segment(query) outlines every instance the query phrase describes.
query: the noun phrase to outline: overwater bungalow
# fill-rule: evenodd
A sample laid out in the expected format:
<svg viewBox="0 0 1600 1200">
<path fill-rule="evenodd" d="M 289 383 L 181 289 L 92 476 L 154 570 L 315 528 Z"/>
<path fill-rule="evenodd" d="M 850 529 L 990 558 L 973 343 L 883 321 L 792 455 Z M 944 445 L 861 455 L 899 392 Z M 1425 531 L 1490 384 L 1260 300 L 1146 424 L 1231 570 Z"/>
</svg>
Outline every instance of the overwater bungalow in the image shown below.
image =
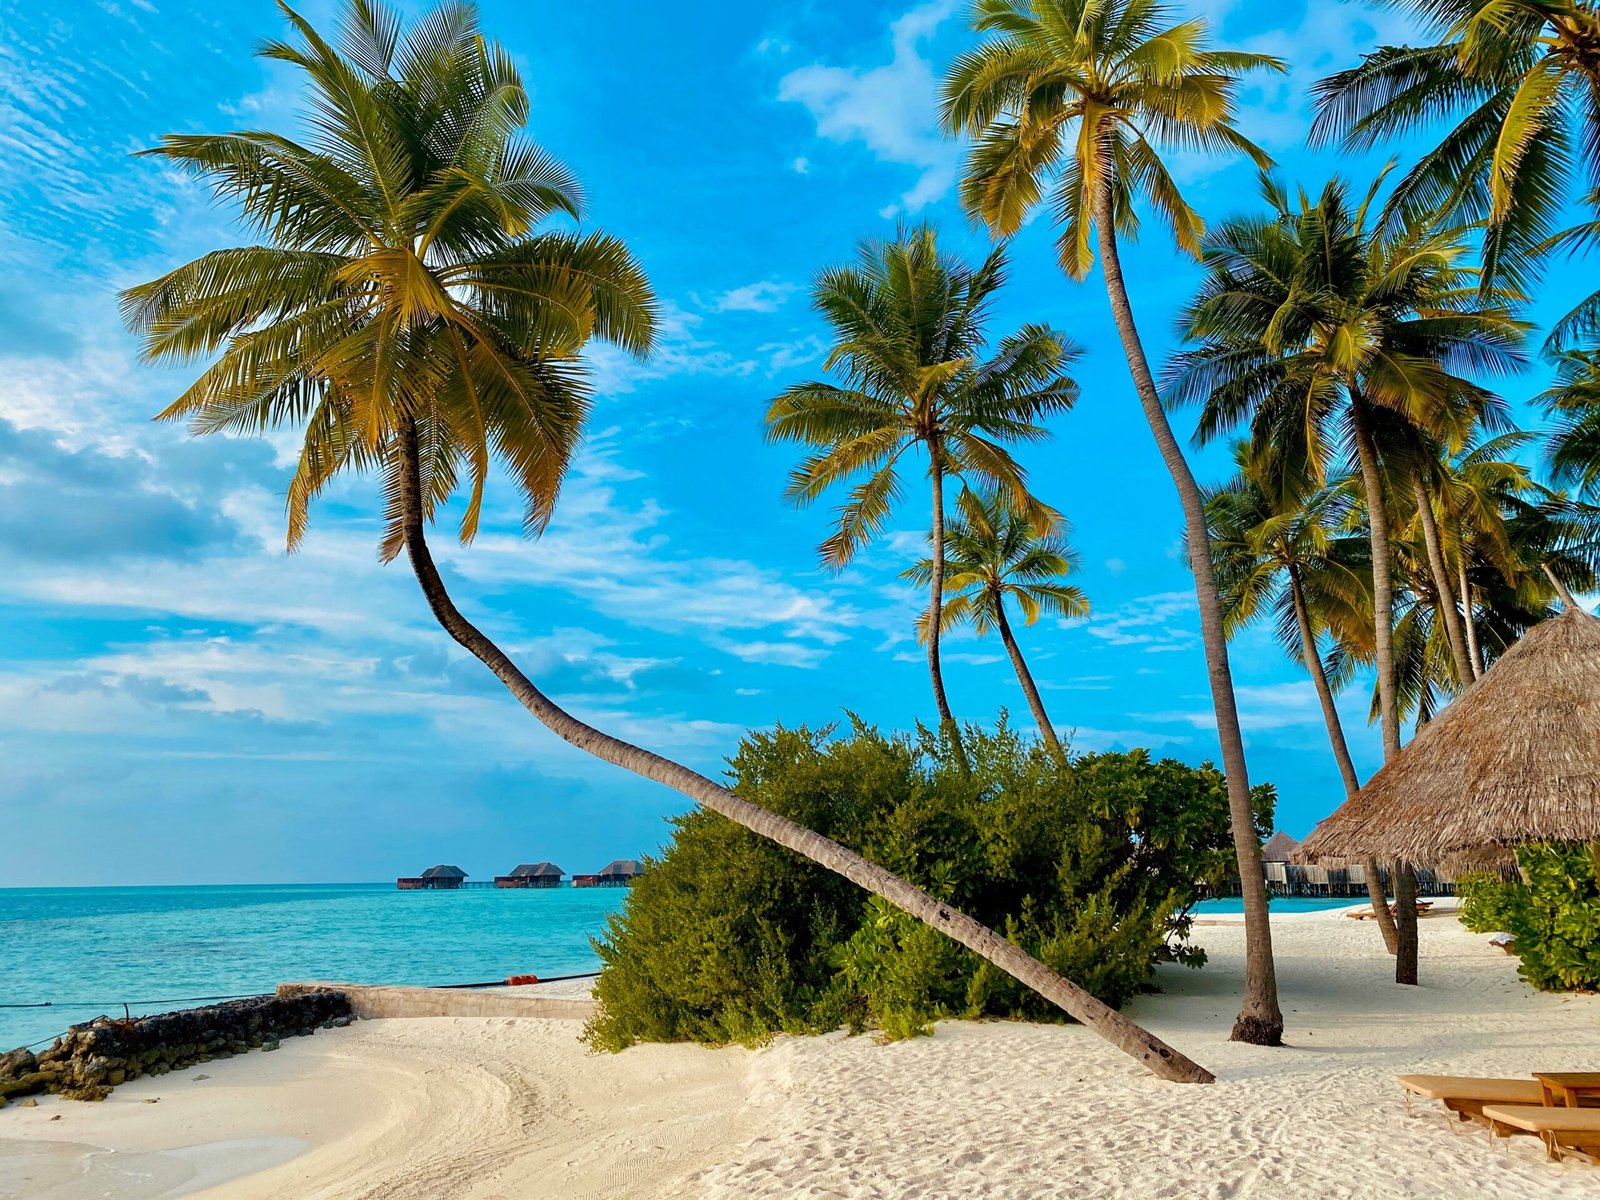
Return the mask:
<svg viewBox="0 0 1600 1200">
<path fill-rule="evenodd" d="M 508 874 L 494 877 L 495 887 L 504 888 L 545 888 L 558 887 L 565 872 L 560 866 L 547 861 L 531 864 L 521 864 Z"/>
<path fill-rule="evenodd" d="M 397 887 L 401 890 L 454 890 L 462 887 L 468 875 L 456 865 L 438 864 L 429 868 L 418 876 L 397 878 Z"/>
<path fill-rule="evenodd" d="M 573 875 L 573 887 L 620 886 L 630 886 L 642 871 L 642 866 L 637 860 L 619 859 L 608 864 L 597 874 Z"/>
</svg>

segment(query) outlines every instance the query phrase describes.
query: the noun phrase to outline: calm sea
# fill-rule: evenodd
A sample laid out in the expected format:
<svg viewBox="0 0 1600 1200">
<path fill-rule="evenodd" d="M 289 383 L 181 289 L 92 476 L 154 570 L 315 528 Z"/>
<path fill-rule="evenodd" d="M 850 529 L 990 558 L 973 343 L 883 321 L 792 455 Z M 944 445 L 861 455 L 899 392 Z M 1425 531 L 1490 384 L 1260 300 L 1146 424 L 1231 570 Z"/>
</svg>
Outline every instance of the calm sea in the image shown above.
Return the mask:
<svg viewBox="0 0 1600 1200">
<path fill-rule="evenodd" d="M 49 1008 L 0 1008 L 0 1051 L 44 1039 L 103 1012 L 121 1015 L 124 1001 L 135 1015 L 192 1006 L 167 1002 L 178 997 L 267 993 L 280 981 L 318 979 L 375 983 L 430 984 L 481 982 L 527 973 L 550 977 L 596 970 L 598 964 L 589 942 L 627 894 L 622 888 L 482 890 L 400 892 L 391 884 L 104 888 L 0 889 L 0 1005 L 51 1003 Z"/>
</svg>

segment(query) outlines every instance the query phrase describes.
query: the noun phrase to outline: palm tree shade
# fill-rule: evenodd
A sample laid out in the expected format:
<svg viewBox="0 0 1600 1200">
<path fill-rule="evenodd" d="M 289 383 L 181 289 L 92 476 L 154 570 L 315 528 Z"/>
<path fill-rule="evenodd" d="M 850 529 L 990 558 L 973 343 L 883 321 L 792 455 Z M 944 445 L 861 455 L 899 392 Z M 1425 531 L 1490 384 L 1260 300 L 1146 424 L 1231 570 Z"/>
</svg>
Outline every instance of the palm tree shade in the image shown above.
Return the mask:
<svg viewBox="0 0 1600 1200">
<path fill-rule="evenodd" d="M 1135 232 L 1141 202 L 1154 210 L 1182 250 L 1197 254 L 1204 226 L 1162 160 L 1163 151 L 1244 153 L 1264 165 L 1267 157 L 1235 128 L 1234 117 L 1240 78 L 1257 69 L 1282 70 L 1283 63 L 1265 56 L 1213 49 L 1204 19 L 1178 20 L 1156 0 L 978 0 L 971 23 L 985 39 L 954 62 L 944 84 L 943 117 L 947 129 L 974 138 L 961 188 L 962 203 L 997 236 L 1010 237 L 1051 190 L 1061 266 L 1071 278 L 1084 279 L 1098 257 L 1114 318 L 1140 404 L 1180 499 L 1194 577 L 1245 911 L 1247 984 L 1233 1038 L 1259 1044 L 1281 1044 L 1283 1020 L 1277 997 L 1265 883 L 1218 593 L 1210 566 L 1203 495 L 1166 417 L 1137 327 L 1121 266 L 1117 237 Z"/>
<path fill-rule="evenodd" d="M 975 268 L 941 252 L 931 226 L 907 229 L 891 242 L 865 242 L 853 264 L 822 272 L 814 287 L 813 302 L 835 339 L 824 366 L 840 378 L 795 384 L 773 400 L 767 415 L 768 438 L 816 448 L 792 473 L 786 496 L 794 505 L 808 505 L 836 484 L 855 480 L 836 514 L 836 530 L 820 545 L 823 565 L 839 570 L 884 527 L 901 495 L 908 456 L 925 462 L 931 495 L 933 555 L 926 620 L 928 664 L 942 732 L 960 751 L 959 730 L 946 697 L 940 660 L 946 478 L 958 476 L 1002 489 L 1016 508 L 1037 523 L 1049 514 L 1028 492 L 1024 473 L 1004 443 L 1035 442 L 1049 436 L 1039 421 L 1074 404 L 1078 388 L 1065 372 L 1081 351 L 1045 325 L 1029 325 L 1001 339 L 987 356 L 987 317 L 1005 277 L 1005 255 L 997 249 Z"/>
<path fill-rule="evenodd" d="M 559 736 L 596 757 L 666 786 L 866 888 L 941 930 L 1095 1029 L 1165 1078 L 1204 1082 L 1210 1074 L 987 928 L 857 854 L 738 796 L 695 771 L 585 724 L 551 700 L 455 606 L 432 557 L 425 530 L 464 478 L 470 486 L 459 533 L 473 536 L 490 463 L 497 461 L 521 494 L 532 533 L 549 521 L 588 406 L 588 376 L 577 353 L 595 337 L 641 354 L 651 347 L 656 305 L 642 272 L 622 244 L 606 236 L 533 232 L 548 213 L 582 214 L 576 184 L 569 174 L 520 137 L 528 101 L 509 54 L 479 35 L 472 7 L 448 3 L 404 30 L 397 16 L 365 0 L 351 0 L 336 46 L 285 6 L 296 41 L 270 43 L 263 53 L 302 69 L 312 97 L 309 145 L 262 132 L 168 137 L 155 153 L 208 182 L 218 200 L 236 202 L 259 245 L 215 252 L 125 294 L 125 314 L 154 362 L 218 358 L 163 416 L 188 418 L 195 433 L 301 429 L 303 453 L 288 495 L 291 546 L 302 534 L 311 498 L 339 473 L 378 473 L 386 508 L 385 558 L 405 550 L 433 615 L 454 640 L 488 667 L 526 709 Z"/>
<path fill-rule="evenodd" d="M 1065 755 L 1007 616 L 1008 601 L 1021 611 L 1024 625 L 1032 626 L 1045 612 L 1062 620 L 1088 615 L 1089 600 L 1077 586 L 1064 581 L 1077 569 L 1077 556 L 1066 541 L 1068 526 L 1058 518 L 1044 535 L 1037 531 L 1035 520 L 1016 511 L 1001 492 L 981 494 L 965 488 L 958 497 L 958 517 L 946 526 L 943 585 L 948 597 L 941 612 L 944 630 L 969 623 L 980 637 L 999 633 L 1044 742 L 1057 757 Z M 922 584 L 930 584 L 936 564 L 932 556 L 904 572 L 905 577 Z M 920 637 L 930 636 L 926 618 L 919 627 Z"/>
</svg>

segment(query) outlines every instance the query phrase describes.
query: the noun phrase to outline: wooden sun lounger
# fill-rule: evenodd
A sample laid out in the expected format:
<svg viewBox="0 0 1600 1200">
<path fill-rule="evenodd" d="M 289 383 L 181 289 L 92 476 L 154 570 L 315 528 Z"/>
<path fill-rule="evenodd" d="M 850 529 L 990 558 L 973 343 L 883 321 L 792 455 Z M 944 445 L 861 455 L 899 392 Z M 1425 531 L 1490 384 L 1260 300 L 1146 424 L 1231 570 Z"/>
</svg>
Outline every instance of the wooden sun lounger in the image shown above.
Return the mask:
<svg viewBox="0 0 1600 1200">
<path fill-rule="evenodd" d="M 1515 1131 L 1533 1134 L 1541 1138 L 1551 1159 L 1561 1159 L 1572 1154 L 1600 1164 L 1600 1109 L 1588 1108 L 1527 1106 L 1518 1104 L 1492 1104 L 1482 1108 L 1481 1116 L 1493 1132 L 1502 1135 Z"/>
<path fill-rule="evenodd" d="M 1517 1079 L 1420 1075 L 1401 1075 L 1396 1079 L 1406 1094 L 1407 1112 L 1411 1113 L 1411 1096 L 1417 1096 L 1440 1101 L 1462 1121 L 1471 1120 L 1487 1121 L 1483 1114 L 1485 1105 L 1517 1105 L 1540 1106 L 1545 1103 L 1545 1093 L 1540 1083 L 1533 1078 Z"/>
<path fill-rule="evenodd" d="M 1375 919 L 1376 913 L 1368 906 L 1363 908 L 1350 910 L 1345 913 L 1348 918 L 1359 920 Z M 1427 901 L 1419 901 L 1415 903 L 1418 917 L 1427 915 L 1433 904 Z M 1389 911 L 1393 914 L 1393 906 L 1389 905 Z"/>
</svg>

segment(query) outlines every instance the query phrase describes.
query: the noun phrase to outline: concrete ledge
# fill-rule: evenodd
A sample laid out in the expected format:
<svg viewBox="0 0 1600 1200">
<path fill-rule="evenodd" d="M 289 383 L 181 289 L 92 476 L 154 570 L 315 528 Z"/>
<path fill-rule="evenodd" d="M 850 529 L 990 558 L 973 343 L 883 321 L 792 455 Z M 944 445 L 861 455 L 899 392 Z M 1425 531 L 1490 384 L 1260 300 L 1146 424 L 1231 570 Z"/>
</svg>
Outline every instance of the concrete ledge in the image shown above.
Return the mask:
<svg viewBox="0 0 1600 1200">
<path fill-rule="evenodd" d="M 290 982 L 277 985 L 277 997 L 291 997 L 314 991 L 332 989 L 347 995 L 352 1013 L 359 1019 L 446 1017 L 522 1017 L 586 1021 L 596 1009 L 593 999 L 565 998 L 541 993 L 539 986 L 454 989 L 319 982 Z"/>
</svg>

